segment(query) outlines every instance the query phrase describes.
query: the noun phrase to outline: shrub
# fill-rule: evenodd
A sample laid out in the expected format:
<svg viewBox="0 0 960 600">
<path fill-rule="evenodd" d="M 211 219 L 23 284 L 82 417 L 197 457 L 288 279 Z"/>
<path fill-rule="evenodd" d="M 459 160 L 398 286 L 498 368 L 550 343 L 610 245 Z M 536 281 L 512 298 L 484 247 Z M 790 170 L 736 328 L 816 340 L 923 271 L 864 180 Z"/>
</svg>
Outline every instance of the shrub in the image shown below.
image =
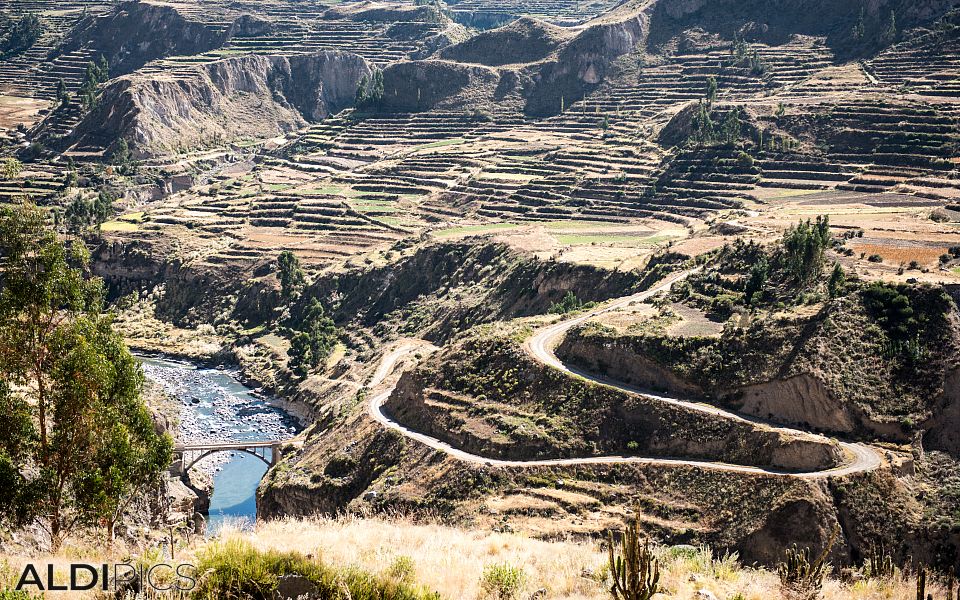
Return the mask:
<svg viewBox="0 0 960 600">
<path fill-rule="evenodd" d="M 388 574 L 393 578 L 405 581 L 413 577 L 415 566 L 414 560 L 410 556 L 404 555 L 400 555 L 395 557 L 388 570 Z"/>
<path fill-rule="evenodd" d="M 871 254 L 867 259 L 869 262 L 874 263 L 879 263 L 883 262 L 883 257 L 880 255 L 876 254 Z"/>
<path fill-rule="evenodd" d="M 863 290 L 862 294 L 864 307 L 867 311 L 890 336 L 893 340 L 904 340 L 912 338 L 916 332 L 919 324 L 915 316 L 915 311 L 909 298 L 898 289 L 880 282 L 874 282 Z"/>
<path fill-rule="evenodd" d="M 3 180 L 10 181 L 17 178 L 23 170 L 23 165 L 16 158 L 9 157 L 0 164 L 0 176 Z"/>
<path fill-rule="evenodd" d="M 737 166 L 741 168 L 746 170 L 754 168 L 754 158 L 749 154 L 742 151 L 738 153 L 736 161 L 737 161 Z"/>
<path fill-rule="evenodd" d="M 517 597 L 525 584 L 526 576 L 522 569 L 505 562 L 485 566 L 481 579 L 481 587 L 485 595 L 500 600 L 508 600 Z"/>
<path fill-rule="evenodd" d="M 828 284 L 828 293 L 831 299 L 840 296 L 843 292 L 846 278 L 843 268 L 839 263 L 835 263 Z"/>
<path fill-rule="evenodd" d="M 318 587 L 318 598 L 332 598 L 349 597 L 355 600 L 436 600 L 440 596 L 406 582 L 375 576 L 356 568 L 343 569 L 330 567 L 296 552 L 282 552 L 274 550 L 260 551 L 243 540 L 228 540 L 210 545 L 199 554 L 197 564 L 198 581 L 192 597 L 202 599 L 239 598 L 273 598 L 281 577 L 288 575 L 298 575 L 307 579 Z"/>
<path fill-rule="evenodd" d="M 344 452 L 340 452 L 333 456 L 328 463 L 325 469 L 325 474 L 331 477 L 337 478 L 346 476 L 356 468 L 358 463 L 354 458 Z"/>
<path fill-rule="evenodd" d="M 578 310 L 594 307 L 595 303 L 592 302 L 584 303 L 578 299 L 576 295 L 571 291 L 568 291 L 566 295 L 558 302 L 551 305 L 548 312 L 551 314 L 564 314 Z"/>
</svg>

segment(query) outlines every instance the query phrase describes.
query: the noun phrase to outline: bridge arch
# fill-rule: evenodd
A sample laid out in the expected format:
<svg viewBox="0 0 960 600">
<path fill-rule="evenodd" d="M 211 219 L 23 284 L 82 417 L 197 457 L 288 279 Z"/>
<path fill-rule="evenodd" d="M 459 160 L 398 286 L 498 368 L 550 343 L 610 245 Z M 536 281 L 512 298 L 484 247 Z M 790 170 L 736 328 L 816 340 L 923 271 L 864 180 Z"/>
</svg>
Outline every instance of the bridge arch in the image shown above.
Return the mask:
<svg viewBox="0 0 960 600">
<path fill-rule="evenodd" d="M 281 446 L 283 442 L 275 441 L 273 442 L 255 442 L 245 443 L 241 442 L 210 444 L 186 445 L 176 447 L 174 451 L 174 460 L 171 470 L 175 475 L 184 475 L 201 460 L 213 454 L 221 452 L 236 452 L 249 454 L 259 459 L 269 467 L 275 466 L 281 457 Z"/>
<path fill-rule="evenodd" d="M 183 471 L 187 472 L 201 460 L 211 455 L 222 452 L 239 452 L 254 456 L 260 460 L 269 467 L 275 463 L 256 451 L 256 449 L 238 448 L 224 448 L 222 449 L 212 449 L 204 451 L 195 457 L 192 457 L 191 461 L 183 466 Z"/>
</svg>

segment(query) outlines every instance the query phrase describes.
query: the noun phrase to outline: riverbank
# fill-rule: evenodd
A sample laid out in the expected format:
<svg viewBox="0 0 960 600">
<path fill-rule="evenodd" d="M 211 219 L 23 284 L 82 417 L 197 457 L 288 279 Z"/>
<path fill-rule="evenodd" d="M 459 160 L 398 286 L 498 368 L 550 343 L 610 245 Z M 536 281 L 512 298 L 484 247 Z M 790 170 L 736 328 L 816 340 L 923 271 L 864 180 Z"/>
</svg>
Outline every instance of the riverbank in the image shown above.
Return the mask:
<svg viewBox="0 0 960 600">
<path fill-rule="evenodd" d="M 177 410 L 175 438 L 178 445 L 188 445 L 285 440 L 295 436 L 301 427 L 297 420 L 272 403 L 268 397 L 246 387 L 238 379 L 235 373 L 222 368 L 213 368 L 187 361 L 139 355 L 146 377 Z M 208 512 L 208 527 L 214 527 L 226 519 L 235 518 L 256 519 L 256 489 L 268 466 L 257 458 L 240 452 L 224 452 L 210 455 L 192 465 L 186 482 L 198 495 L 197 512 Z"/>
</svg>

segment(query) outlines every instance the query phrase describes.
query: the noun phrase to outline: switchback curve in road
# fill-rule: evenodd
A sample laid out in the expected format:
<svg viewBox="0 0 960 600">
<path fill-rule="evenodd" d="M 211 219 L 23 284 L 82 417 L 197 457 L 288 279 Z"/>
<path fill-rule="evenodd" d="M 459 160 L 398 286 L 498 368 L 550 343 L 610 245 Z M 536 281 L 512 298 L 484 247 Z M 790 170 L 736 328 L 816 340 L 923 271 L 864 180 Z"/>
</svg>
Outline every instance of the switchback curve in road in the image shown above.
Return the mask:
<svg viewBox="0 0 960 600">
<path fill-rule="evenodd" d="M 488 458 L 461 450 L 439 439 L 414 430 L 394 420 L 383 411 L 383 406 L 396 387 L 392 386 L 369 399 L 368 409 L 370 416 L 384 427 L 398 432 L 402 435 L 464 462 L 501 467 L 522 467 L 632 464 L 672 466 L 685 466 L 743 474 L 774 475 L 810 479 L 844 476 L 876 469 L 882 465 L 882 461 L 877 451 L 867 445 L 834 440 L 841 448 L 848 459 L 844 464 L 832 469 L 808 472 L 790 472 L 766 468 L 696 460 L 631 456 L 603 456 L 555 459 L 506 460 Z M 784 433 L 803 436 L 804 432 L 752 417 L 727 411 L 711 405 L 656 394 L 595 374 L 591 374 L 565 364 L 554 353 L 553 346 L 560 337 L 572 328 L 596 316 L 623 308 L 633 303 L 646 300 L 696 271 L 690 270 L 667 278 L 649 290 L 612 301 L 575 317 L 540 329 L 524 344 L 524 348 L 537 362 L 591 382 L 689 409 L 729 419 L 759 424 Z M 385 355 L 369 384 L 369 388 L 376 388 L 386 380 L 403 357 L 425 346 L 422 342 L 405 341 Z"/>
</svg>

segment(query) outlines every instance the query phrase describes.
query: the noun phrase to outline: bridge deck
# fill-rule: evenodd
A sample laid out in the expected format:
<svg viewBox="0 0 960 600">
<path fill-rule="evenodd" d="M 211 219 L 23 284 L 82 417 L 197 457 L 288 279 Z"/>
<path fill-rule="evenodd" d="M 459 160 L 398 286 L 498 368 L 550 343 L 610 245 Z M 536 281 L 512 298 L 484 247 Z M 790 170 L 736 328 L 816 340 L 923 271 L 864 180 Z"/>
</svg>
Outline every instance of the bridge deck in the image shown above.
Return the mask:
<svg viewBox="0 0 960 600">
<path fill-rule="evenodd" d="M 221 450 L 235 450 L 255 448 L 270 448 L 289 443 L 289 440 L 279 440 L 275 441 L 239 442 L 208 444 L 179 445 L 175 447 L 175 452 L 192 451 Z"/>
</svg>

